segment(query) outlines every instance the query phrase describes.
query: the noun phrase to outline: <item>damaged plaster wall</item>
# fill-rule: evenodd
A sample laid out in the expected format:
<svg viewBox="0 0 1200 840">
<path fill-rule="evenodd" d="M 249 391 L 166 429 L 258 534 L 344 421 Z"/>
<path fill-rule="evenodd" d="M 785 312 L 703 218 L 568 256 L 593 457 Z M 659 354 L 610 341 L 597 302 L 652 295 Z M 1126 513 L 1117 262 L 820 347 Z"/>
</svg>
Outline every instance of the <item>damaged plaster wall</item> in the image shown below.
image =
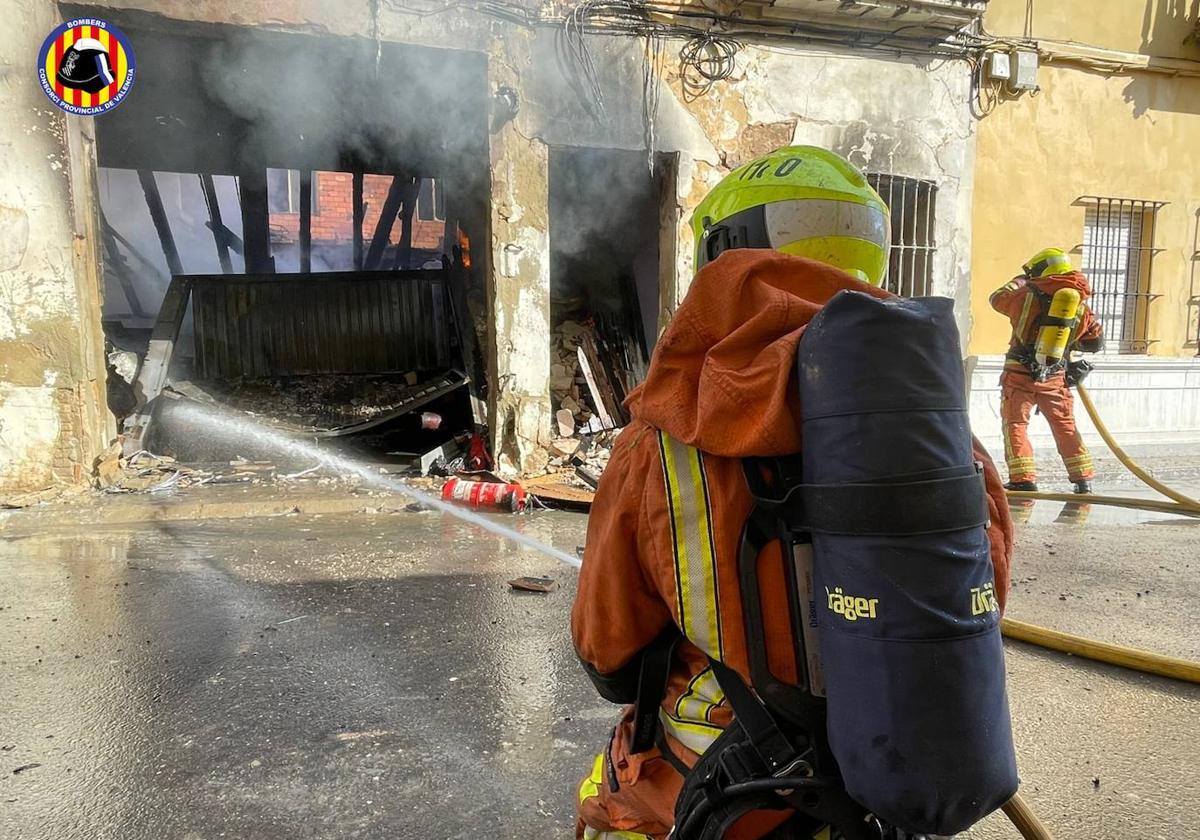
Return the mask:
<svg viewBox="0 0 1200 840">
<path fill-rule="evenodd" d="M 969 108 L 970 74 L 964 62 L 933 62 L 751 47 L 739 53 L 734 77 L 713 86 L 705 95 L 687 102 L 677 73 L 668 77 L 670 88 L 721 156 L 715 167 L 705 148 L 679 176 L 679 196 L 682 218 L 686 221 L 706 192 L 729 170 L 785 143 L 816 145 L 838 151 L 864 171 L 922 179 L 937 184 L 936 253 L 933 272 L 933 293 L 954 298 L 960 331 L 965 337 L 969 326 L 969 278 L 975 131 Z M 681 224 L 678 270 L 681 297 L 693 273 L 693 245 L 690 231 Z"/>
<path fill-rule="evenodd" d="M 789 142 L 822 146 L 841 152 L 864 171 L 931 181 L 937 185 L 936 254 L 933 272 L 933 293 L 954 298 L 960 329 L 965 336 L 969 322 L 969 278 L 975 131 L 970 109 L 970 70 L 965 62 L 747 44 L 737 53 L 735 73 L 699 96 L 685 90 L 677 57 L 682 42 L 668 39 L 662 46 L 664 73 L 658 83 L 659 101 L 653 130 L 655 150 L 679 155 L 676 180 L 677 260 L 673 289 L 664 289 L 664 301 L 683 299 L 693 275 L 694 243 L 688 223 L 692 212 L 709 190 L 734 167 Z M 596 35 L 585 37 L 596 71 L 593 81 L 565 61 L 557 32 L 541 30 L 534 34 L 532 71 L 520 90 L 532 133 L 552 145 L 632 149 L 645 148 L 642 89 L 646 50 L 642 39 Z"/>
<path fill-rule="evenodd" d="M 489 421 L 495 442 L 498 470 L 505 475 L 540 471 L 546 464 L 552 417 L 550 397 L 550 273 L 548 148 L 531 130 L 526 117 L 508 114 L 500 103 L 493 116 L 490 150 L 492 175 L 491 229 L 493 270 L 489 282 L 491 309 L 489 344 L 494 350 L 489 359 L 490 398 Z M 521 88 L 521 68 L 529 64 L 529 32 L 508 28 L 498 34 L 489 51 L 489 86 L 494 90 Z"/>
<path fill-rule="evenodd" d="M 407 14 L 390 2 L 299 0 L 287 3 L 165 0 L 125 0 L 122 6 L 156 12 L 170 18 L 260 26 L 315 35 L 334 34 L 477 51 L 488 54 L 490 94 L 505 85 L 516 92 L 520 107 L 515 119 L 494 121 L 490 138 L 492 171 L 488 373 L 491 381 L 489 417 L 504 472 L 537 469 L 551 425 L 549 391 L 549 259 L 547 153 L 550 146 L 644 149 L 646 133 L 642 113 L 646 45 L 642 39 L 599 35 L 585 37 L 597 74 L 590 81 L 564 48 L 559 28 L 528 28 L 464 10 L 422 16 Z M 681 42 L 669 40 L 662 44 L 663 77 L 657 83 L 659 98 L 653 134 L 655 148 L 677 159 L 674 207 L 663 207 L 662 220 L 676 220 L 674 276 L 664 278 L 663 315 L 686 293 L 693 272 L 693 243 L 687 220 L 705 193 L 737 164 L 783 143 L 811 143 L 839 150 L 865 170 L 933 181 L 938 187 L 934 292 L 954 297 L 964 333 L 969 319 L 970 215 L 975 135 L 969 109 L 969 71 L 965 63 L 772 46 L 744 45 L 733 76 L 698 97 L 684 95 L 677 58 Z M 603 107 L 596 109 L 596 90 L 602 94 Z"/>
<path fill-rule="evenodd" d="M 89 120 L 64 115 L 47 101 L 38 85 L 31 58 L 60 19 L 55 6 L 47 1 L 12 5 L 0 35 L 0 149 L 0 492 L 13 493 L 84 481 L 92 459 L 115 433 L 115 426 L 105 407 L 103 345 L 99 321 L 98 255 L 95 250 L 92 177 L 94 154 Z"/>
</svg>

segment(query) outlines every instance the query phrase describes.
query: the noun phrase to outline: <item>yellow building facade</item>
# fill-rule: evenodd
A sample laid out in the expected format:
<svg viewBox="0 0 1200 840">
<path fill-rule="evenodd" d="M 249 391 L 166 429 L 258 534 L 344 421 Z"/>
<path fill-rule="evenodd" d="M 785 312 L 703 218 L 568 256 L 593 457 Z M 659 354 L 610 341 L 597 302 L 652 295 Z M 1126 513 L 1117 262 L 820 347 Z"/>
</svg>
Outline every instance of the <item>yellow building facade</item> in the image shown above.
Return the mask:
<svg viewBox="0 0 1200 840">
<path fill-rule="evenodd" d="M 985 20 L 988 34 L 1038 49 L 1038 91 L 1015 94 L 983 77 L 973 219 L 971 354 L 984 357 L 1005 352 L 1009 333 L 1007 321 L 988 307 L 988 294 L 1020 271 L 1021 262 L 1046 246 L 1069 249 L 1076 264 L 1090 274 L 1097 295 L 1093 306 L 1108 326 L 1107 354 L 1194 359 L 1200 349 L 1200 95 L 1200 0 L 990 0 Z"/>
</svg>

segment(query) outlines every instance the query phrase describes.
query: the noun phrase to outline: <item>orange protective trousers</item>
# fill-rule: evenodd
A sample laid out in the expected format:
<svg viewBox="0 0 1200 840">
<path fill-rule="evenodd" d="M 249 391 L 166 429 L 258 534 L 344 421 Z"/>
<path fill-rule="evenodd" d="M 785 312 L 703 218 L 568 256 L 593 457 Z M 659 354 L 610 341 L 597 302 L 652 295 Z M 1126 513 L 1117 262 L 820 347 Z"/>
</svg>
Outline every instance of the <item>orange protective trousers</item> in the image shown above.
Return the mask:
<svg viewBox="0 0 1200 840">
<path fill-rule="evenodd" d="M 1038 382 L 1022 371 L 1006 370 L 1001 377 L 1001 416 L 1007 464 L 1010 482 L 1036 481 L 1037 473 L 1034 452 L 1028 436 L 1028 425 L 1032 410 L 1036 406 L 1048 422 L 1058 450 L 1072 482 L 1092 479 L 1095 473 L 1093 461 L 1075 422 L 1072 396 L 1065 380 L 1065 374 L 1060 373 L 1043 382 Z"/>
</svg>

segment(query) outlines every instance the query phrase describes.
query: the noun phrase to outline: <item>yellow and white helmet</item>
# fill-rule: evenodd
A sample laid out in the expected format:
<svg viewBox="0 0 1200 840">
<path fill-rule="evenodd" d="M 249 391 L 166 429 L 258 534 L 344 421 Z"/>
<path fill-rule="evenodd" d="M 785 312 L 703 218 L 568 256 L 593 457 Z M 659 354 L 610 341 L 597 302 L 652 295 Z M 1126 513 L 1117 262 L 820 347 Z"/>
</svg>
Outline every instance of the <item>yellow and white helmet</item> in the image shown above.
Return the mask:
<svg viewBox="0 0 1200 840">
<path fill-rule="evenodd" d="M 890 217 L 887 205 L 855 166 L 835 152 L 812 146 L 786 146 L 735 169 L 708 194 L 695 211 L 690 222 L 697 240 L 696 263 L 697 270 L 725 251 L 738 248 L 763 248 L 806 257 L 837 267 L 873 285 L 880 286 L 886 275 L 890 242 Z"/>
<path fill-rule="evenodd" d="M 1065 251 L 1057 248 L 1048 248 L 1038 253 L 1022 266 L 1023 271 L 1026 277 L 1034 279 L 1059 275 L 1073 272 L 1073 266 Z"/>
</svg>

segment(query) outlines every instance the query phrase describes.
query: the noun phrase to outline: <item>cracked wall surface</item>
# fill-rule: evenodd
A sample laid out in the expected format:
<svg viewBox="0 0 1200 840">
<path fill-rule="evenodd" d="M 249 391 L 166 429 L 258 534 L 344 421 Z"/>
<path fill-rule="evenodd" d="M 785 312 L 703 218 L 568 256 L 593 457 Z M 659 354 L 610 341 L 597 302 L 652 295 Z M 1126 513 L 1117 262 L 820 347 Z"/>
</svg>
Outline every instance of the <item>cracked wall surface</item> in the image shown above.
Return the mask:
<svg viewBox="0 0 1200 840">
<path fill-rule="evenodd" d="M 680 178 L 680 205 L 685 220 L 710 187 L 727 171 L 784 143 L 816 145 L 836 150 L 866 172 L 890 174 L 934 182 L 938 188 L 935 231 L 938 248 L 933 267 L 933 293 L 954 298 L 960 331 L 966 336 L 970 307 L 969 278 L 975 133 L 969 110 L 970 78 L 964 62 L 931 63 L 910 60 L 749 47 L 739 53 L 735 75 L 698 97 L 685 97 L 678 73 L 669 74 L 667 84 L 709 141 Z M 691 233 L 681 228 L 677 282 L 684 290 L 692 273 L 693 255 Z M 709 148 L 720 150 L 714 163 Z"/>
<path fill-rule="evenodd" d="M 498 470 L 505 476 L 537 471 L 545 467 L 552 420 L 550 396 L 550 271 L 548 146 L 533 133 L 522 108 L 513 119 L 501 109 L 494 114 L 490 148 L 492 176 L 491 240 L 493 269 L 489 282 L 491 309 L 489 344 L 493 349 L 489 362 L 489 424 L 493 432 Z M 521 69 L 529 63 L 530 38 L 527 32 L 510 29 L 499 32 L 489 50 L 489 85 L 493 91 L 505 88 L 519 90 L 523 81 Z"/>
<path fill-rule="evenodd" d="M 466 11 L 424 16 L 406 14 L 388 2 L 308 0 L 233 2 L 229 0 L 125 0 L 113 17 L 137 9 L 181 21 L 260 26 L 303 34 L 359 37 L 475 51 L 487 55 L 489 94 L 506 85 L 516 91 L 521 104 L 515 119 L 493 122 L 490 140 L 491 177 L 488 376 L 490 421 L 502 470 L 508 474 L 539 468 L 551 430 L 549 390 L 549 239 L 547 161 L 550 146 L 643 149 L 650 132 L 656 149 L 677 161 L 673 206 L 664 206 L 661 219 L 673 220 L 674 264 L 662 273 L 663 318 L 690 287 L 694 248 L 687 220 L 706 192 L 734 166 L 783 143 L 811 143 L 837 149 L 865 169 L 933 181 L 939 187 L 934 292 L 956 298 L 964 330 L 968 319 L 968 278 L 974 137 L 968 106 L 969 72 L 965 64 L 747 45 L 739 52 L 734 76 L 698 96 L 685 93 L 678 66 L 679 41 L 662 43 L 662 77 L 652 83 L 659 100 L 651 133 L 642 117 L 646 44 L 641 39 L 594 35 L 585 38 L 596 71 L 592 78 L 571 62 L 557 29 L 531 29 Z M 41 354 L 43 366 L 22 361 L 21 376 L 0 379 L 18 387 L 45 388 L 46 369 L 58 374 L 54 388 L 65 393 L 95 381 L 96 339 L 80 331 L 80 324 L 96 321 L 77 264 L 61 251 L 64 232 L 33 224 L 28 196 L 7 199 L 0 191 L 0 230 L 29 231 L 30 248 L 51 261 L 33 277 L 25 256 L 20 283 L 5 265 L 14 246 L 0 245 L 0 292 L 14 301 L 23 294 L 37 302 L 0 304 L 0 341 L 4 341 L 4 311 L 16 312 L 22 324 L 42 323 L 38 334 L 55 336 L 54 347 Z M 25 149 L 17 185 L 50 205 L 77 178 L 90 179 L 93 165 L 81 156 L 77 174 L 48 172 L 56 146 L 46 142 L 44 150 Z M 7 56 L 33 51 L 55 20 L 50 5 L 38 3 L 8 38 Z M 20 102 L 5 103 L 25 126 L 29 114 L 50 111 L 35 86 L 22 84 Z M 90 418 L 103 403 L 103 395 L 80 391 Z M 84 462 L 95 452 L 95 433 L 77 448 Z M 51 292 L 33 294 L 33 283 L 50 283 Z M 48 112 L 37 119 L 49 126 L 62 119 Z M 108 3 L 85 3 L 101 17 Z M 48 250 L 33 238 L 50 237 L 56 245 Z M 29 395 L 26 404 L 45 406 L 41 396 Z"/>
<path fill-rule="evenodd" d="M 45 100 L 27 59 L 60 19 L 52 3 L 31 2 L 11 6 L 0 35 L 0 96 L 0 300 L 0 493 L 19 492 L 82 481 L 89 471 L 91 459 L 116 431 L 105 408 L 103 346 L 99 322 L 98 259 L 94 248 L 91 179 L 92 140 L 88 121 L 67 117 Z"/>
<path fill-rule="evenodd" d="M 655 150 L 678 154 L 676 186 L 676 271 L 667 281 L 676 287 L 663 299 L 678 300 L 686 293 L 693 271 L 694 245 L 688 223 L 692 211 L 722 176 L 748 160 L 787 143 L 820 145 L 841 152 L 863 170 L 931 181 L 938 187 L 933 292 L 954 298 L 959 326 L 965 336 L 970 316 L 969 283 L 972 199 L 976 137 L 970 110 L 970 72 L 967 63 L 746 44 L 738 53 L 733 75 L 699 94 L 684 83 L 677 57 L 682 42 L 668 40 L 662 45 L 663 73 L 657 84 L 659 98 L 653 134 Z M 563 66 L 555 33 L 535 33 L 532 66 L 521 92 L 532 114 L 526 124 L 549 144 L 638 149 L 645 147 L 642 89 L 646 50 L 642 40 L 595 35 L 585 38 L 595 69 L 594 79 Z"/>
</svg>

